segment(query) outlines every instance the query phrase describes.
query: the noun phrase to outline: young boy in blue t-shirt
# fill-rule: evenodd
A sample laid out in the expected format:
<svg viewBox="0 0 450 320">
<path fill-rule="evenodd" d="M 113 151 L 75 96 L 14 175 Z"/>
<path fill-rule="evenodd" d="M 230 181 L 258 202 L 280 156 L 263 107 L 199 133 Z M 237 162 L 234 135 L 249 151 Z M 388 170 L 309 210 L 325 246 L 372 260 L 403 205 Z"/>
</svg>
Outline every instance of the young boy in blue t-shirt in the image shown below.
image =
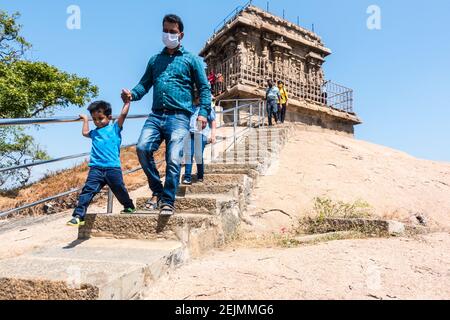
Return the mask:
<svg viewBox="0 0 450 320">
<path fill-rule="evenodd" d="M 130 107 L 130 102 L 126 102 L 119 117 L 115 123 L 112 122 L 112 112 L 111 105 L 104 101 L 96 101 L 89 106 L 88 110 L 96 127 L 93 131 L 89 131 L 89 121 L 87 115 L 79 115 L 83 122 L 82 134 L 86 137 L 92 139 L 92 146 L 89 166 L 90 168 L 86 183 L 79 197 L 78 204 L 73 213 L 73 217 L 67 224 L 70 226 L 83 226 L 87 209 L 94 196 L 100 192 L 105 185 L 108 185 L 118 200 L 124 207 L 124 213 L 135 213 L 135 207 L 124 184 L 120 160 L 121 136 L 121 132 Z"/>
</svg>

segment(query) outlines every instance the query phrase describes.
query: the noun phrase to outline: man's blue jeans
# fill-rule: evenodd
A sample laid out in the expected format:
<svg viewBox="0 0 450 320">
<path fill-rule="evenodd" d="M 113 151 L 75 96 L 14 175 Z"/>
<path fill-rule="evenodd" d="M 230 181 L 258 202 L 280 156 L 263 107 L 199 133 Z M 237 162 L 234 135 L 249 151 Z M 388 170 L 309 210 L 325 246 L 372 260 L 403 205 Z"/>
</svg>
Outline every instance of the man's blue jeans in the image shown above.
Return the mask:
<svg viewBox="0 0 450 320">
<path fill-rule="evenodd" d="M 73 216 L 77 216 L 84 220 L 87 209 L 94 196 L 100 192 L 105 185 L 108 185 L 115 196 L 124 207 L 124 209 L 134 209 L 135 207 L 124 184 L 121 168 L 109 168 L 91 167 L 85 184 L 79 197 L 77 206 L 74 211 Z"/>
<path fill-rule="evenodd" d="M 137 146 L 137 152 L 140 163 L 149 181 L 149 186 L 152 191 L 154 196 L 158 197 L 163 204 L 174 205 L 176 192 L 179 184 L 183 154 L 183 149 L 185 138 L 189 135 L 190 117 L 189 113 L 179 112 L 166 113 L 160 112 L 155 112 L 150 114 L 142 130 Z M 154 154 L 159 148 L 164 140 L 166 143 L 166 172 L 165 185 L 163 186 L 154 158 Z"/>
<path fill-rule="evenodd" d="M 277 116 L 278 112 L 278 101 L 274 99 L 267 99 L 267 106 L 266 110 L 268 115 L 269 124 L 271 127 L 272 123 L 272 117 L 274 117 L 276 123 L 278 120 Z"/>
<path fill-rule="evenodd" d="M 192 179 L 192 171 L 194 158 L 197 165 L 197 179 L 204 179 L 204 162 L 203 155 L 205 147 L 207 143 L 207 137 L 200 133 L 191 133 L 190 138 L 188 141 L 190 145 L 187 148 L 185 172 L 185 179 L 191 181 Z"/>
</svg>

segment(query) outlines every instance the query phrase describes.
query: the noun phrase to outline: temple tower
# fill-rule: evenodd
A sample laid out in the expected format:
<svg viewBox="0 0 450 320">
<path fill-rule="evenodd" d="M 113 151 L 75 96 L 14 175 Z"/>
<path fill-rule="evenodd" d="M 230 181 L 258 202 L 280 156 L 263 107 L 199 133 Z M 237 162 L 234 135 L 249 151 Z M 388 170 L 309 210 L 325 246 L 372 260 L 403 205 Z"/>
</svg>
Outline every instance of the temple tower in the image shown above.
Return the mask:
<svg viewBox="0 0 450 320">
<path fill-rule="evenodd" d="M 275 81 L 283 80 L 290 96 L 287 120 L 299 122 L 307 126 L 314 126 L 334 130 L 353 135 L 355 125 L 362 123 L 353 110 L 353 90 L 326 80 L 322 66 L 327 56 L 331 54 L 331 50 L 326 47 L 318 35 L 297 25 L 249 4 L 236 12 L 215 30 L 213 35 L 207 42 L 200 54 L 205 60 L 214 95 L 219 99 L 233 99 L 264 98 L 267 80 L 271 79 Z"/>
</svg>

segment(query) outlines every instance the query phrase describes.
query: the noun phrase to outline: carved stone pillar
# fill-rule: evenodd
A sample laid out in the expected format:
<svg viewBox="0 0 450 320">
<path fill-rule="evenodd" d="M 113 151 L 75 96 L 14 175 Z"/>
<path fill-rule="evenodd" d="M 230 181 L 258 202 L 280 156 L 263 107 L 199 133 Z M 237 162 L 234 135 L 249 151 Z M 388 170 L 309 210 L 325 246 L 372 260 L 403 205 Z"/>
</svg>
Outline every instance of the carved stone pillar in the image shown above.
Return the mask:
<svg viewBox="0 0 450 320">
<path fill-rule="evenodd" d="M 250 58 L 248 54 L 248 50 L 246 46 L 246 39 L 248 35 L 245 31 L 246 30 L 241 30 L 236 34 L 237 42 L 236 54 L 239 58 L 237 60 L 239 64 L 238 69 L 240 70 L 239 73 L 238 82 L 242 84 L 244 80 L 248 80 L 249 74 L 249 68 Z"/>
<path fill-rule="evenodd" d="M 269 45 L 271 41 L 270 39 L 264 38 L 262 40 L 262 54 L 260 75 L 261 77 L 261 86 L 265 86 L 268 79 L 272 77 L 273 71 L 273 66 L 270 62 L 270 52 Z"/>
</svg>

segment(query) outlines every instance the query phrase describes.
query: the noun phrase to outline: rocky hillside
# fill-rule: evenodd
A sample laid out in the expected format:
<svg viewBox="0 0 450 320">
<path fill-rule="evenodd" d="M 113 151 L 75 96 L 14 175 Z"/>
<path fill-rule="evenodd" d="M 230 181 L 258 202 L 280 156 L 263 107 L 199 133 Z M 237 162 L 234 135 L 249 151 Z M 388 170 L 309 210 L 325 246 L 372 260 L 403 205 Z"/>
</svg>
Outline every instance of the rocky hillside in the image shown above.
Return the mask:
<svg viewBox="0 0 450 320">
<path fill-rule="evenodd" d="M 368 142 L 328 133 L 298 131 L 285 147 L 277 164 L 271 168 L 269 175 L 261 178 L 258 186 L 259 192 L 255 192 L 253 212 L 272 209 L 281 209 L 293 216 L 301 217 L 311 211 L 317 197 L 350 203 L 357 201 L 368 204 L 373 215 L 384 218 L 408 222 L 417 222 L 417 217 L 422 217 L 429 226 L 450 230 L 450 164 L 448 163 L 417 159 L 403 152 Z M 279 225 L 286 216 L 275 213 L 265 215 L 265 219 Z"/>
</svg>

